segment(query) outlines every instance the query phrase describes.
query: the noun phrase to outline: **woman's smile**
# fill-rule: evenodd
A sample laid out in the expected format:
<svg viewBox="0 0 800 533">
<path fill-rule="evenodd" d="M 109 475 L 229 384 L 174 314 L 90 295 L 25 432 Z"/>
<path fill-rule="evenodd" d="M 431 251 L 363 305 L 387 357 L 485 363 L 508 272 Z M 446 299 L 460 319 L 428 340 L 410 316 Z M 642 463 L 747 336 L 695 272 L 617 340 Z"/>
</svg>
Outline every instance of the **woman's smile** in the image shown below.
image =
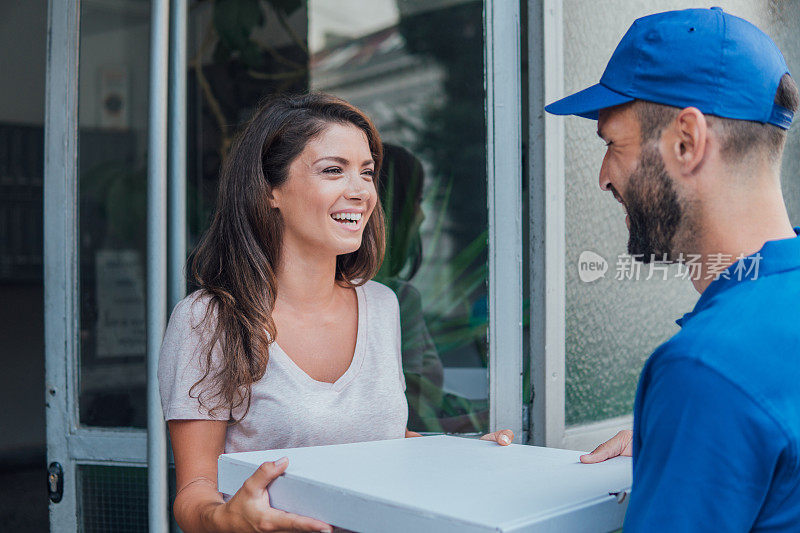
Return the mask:
<svg viewBox="0 0 800 533">
<path fill-rule="evenodd" d="M 362 221 L 363 215 L 361 211 L 338 211 L 330 215 L 331 217 L 337 225 L 350 231 L 359 231 L 363 226 Z"/>
</svg>

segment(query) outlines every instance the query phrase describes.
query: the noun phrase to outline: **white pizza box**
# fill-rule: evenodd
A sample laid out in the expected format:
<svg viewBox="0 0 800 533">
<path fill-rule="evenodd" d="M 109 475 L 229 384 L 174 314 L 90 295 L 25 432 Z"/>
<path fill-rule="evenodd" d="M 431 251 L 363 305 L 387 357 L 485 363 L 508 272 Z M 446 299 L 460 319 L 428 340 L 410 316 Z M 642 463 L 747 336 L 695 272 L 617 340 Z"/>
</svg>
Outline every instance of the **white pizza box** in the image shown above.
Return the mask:
<svg viewBox="0 0 800 533">
<path fill-rule="evenodd" d="M 512 444 L 504 448 L 493 442 L 448 436 L 433 436 L 325 446 L 225 454 L 218 460 L 218 480 L 220 493 L 233 495 L 262 462 L 288 457 L 289 467 L 269 488 L 271 502 L 275 508 L 315 518 L 339 527 L 360 532 L 459 532 L 606 532 L 622 527 L 631 483 L 631 462 L 629 458 L 618 458 L 592 465 L 580 464 L 580 452 Z M 620 498 L 608 493 L 622 493 Z"/>
</svg>

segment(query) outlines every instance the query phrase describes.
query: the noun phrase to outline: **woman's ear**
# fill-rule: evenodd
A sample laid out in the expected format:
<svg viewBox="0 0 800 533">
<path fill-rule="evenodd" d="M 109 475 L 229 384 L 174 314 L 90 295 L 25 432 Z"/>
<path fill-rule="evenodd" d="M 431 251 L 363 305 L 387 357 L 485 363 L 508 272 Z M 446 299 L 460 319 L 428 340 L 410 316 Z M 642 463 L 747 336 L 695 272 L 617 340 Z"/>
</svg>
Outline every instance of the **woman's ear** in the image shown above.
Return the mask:
<svg viewBox="0 0 800 533">
<path fill-rule="evenodd" d="M 685 175 L 693 174 L 703 161 L 707 146 L 708 124 L 702 112 L 692 106 L 680 111 L 673 124 L 673 135 L 669 135 L 671 145 L 668 149 L 681 173 Z"/>
<path fill-rule="evenodd" d="M 276 194 L 277 190 L 273 189 L 267 192 L 269 206 L 274 209 L 279 209 L 279 204 L 278 199 Z"/>
</svg>

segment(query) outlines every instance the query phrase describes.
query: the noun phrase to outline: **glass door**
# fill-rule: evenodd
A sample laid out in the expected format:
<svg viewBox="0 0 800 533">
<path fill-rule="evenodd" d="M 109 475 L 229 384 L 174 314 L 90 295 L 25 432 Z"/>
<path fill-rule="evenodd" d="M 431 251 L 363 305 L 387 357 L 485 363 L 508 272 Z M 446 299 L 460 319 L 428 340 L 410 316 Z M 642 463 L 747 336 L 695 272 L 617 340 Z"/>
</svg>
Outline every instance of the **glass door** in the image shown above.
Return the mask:
<svg viewBox="0 0 800 533">
<path fill-rule="evenodd" d="M 146 439 L 147 413 L 146 386 L 146 262 L 149 47 L 151 10 L 150 2 L 118 1 L 50 1 L 45 139 L 45 270 L 48 464 L 50 468 L 52 530 L 138 531 L 147 529 Z"/>
<path fill-rule="evenodd" d="M 51 504 L 52 529 L 95 531 L 163 530 L 170 503 L 167 496 L 166 447 L 152 367 L 166 315 L 188 287 L 179 274 L 186 256 L 206 228 L 214 206 L 218 171 L 235 132 L 263 98 L 279 93 L 321 90 L 343 97 L 369 113 L 384 139 L 386 155 L 380 190 L 387 215 L 387 256 L 376 280 L 394 289 L 401 303 L 403 365 L 408 386 L 409 428 L 420 432 L 476 434 L 510 426 L 522 440 L 522 391 L 521 171 L 519 75 L 519 5 L 475 0 L 400 1 L 243 1 L 197 0 L 188 3 L 183 30 L 172 12 L 169 33 L 163 3 L 138 0 L 50 0 L 47 85 L 45 191 L 45 260 L 48 459 L 55 496 Z M 186 63 L 173 62 L 168 78 L 161 60 L 185 53 Z M 167 135 L 167 78 L 173 119 Z M 166 188 L 167 162 L 173 179 Z"/>
</svg>

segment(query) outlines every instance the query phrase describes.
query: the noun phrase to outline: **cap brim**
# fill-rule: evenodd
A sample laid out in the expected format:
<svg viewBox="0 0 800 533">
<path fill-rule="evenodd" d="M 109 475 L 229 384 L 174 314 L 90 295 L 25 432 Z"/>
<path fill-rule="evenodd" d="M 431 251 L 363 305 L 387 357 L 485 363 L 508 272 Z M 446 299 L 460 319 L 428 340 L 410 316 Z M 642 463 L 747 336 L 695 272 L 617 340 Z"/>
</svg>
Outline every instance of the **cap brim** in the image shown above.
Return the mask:
<svg viewBox="0 0 800 533">
<path fill-rule="evenodd" d="M 575 115 L 590 119 L 597 120 L 599 110 L 633 101 L 635 99 L 613 91 L 600 84 L 592 86 L 545 106 L 545 110 L 551 114 L 560 115 Z"/>
</svg>

